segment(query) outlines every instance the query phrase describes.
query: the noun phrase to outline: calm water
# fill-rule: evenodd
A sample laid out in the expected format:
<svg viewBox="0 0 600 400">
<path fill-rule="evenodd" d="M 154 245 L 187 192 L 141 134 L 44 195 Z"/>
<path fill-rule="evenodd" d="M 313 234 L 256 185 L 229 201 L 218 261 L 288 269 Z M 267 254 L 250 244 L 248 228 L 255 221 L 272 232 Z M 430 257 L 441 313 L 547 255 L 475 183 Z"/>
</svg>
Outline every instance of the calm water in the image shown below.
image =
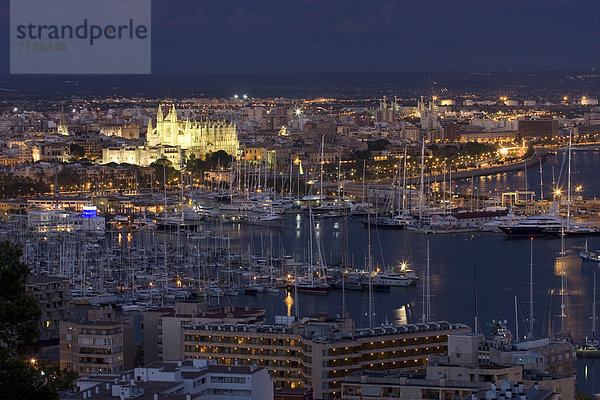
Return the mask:
<svg viewBox="0 0 600 400">
<path fill-rule="evenodd" d="M 585 244 L 585 238 L 566 239 L 564 265 L 567 277 L 567 293 L 568 317 L 562 322 L 560 316 L 561 239 L 508 240 L 501 234 L 488 233 L 427 235 L 411 232 L 371 229 L 371 249 L 374 263 L 381 268 L 407 261 L 420 277 L 424 276 L 427 242 L 430 247 L 430 264 L 433 319 L 467 323 L 473 327 L 474 313 L 474 269 L 477 268 L 477 282 L 480 329 L 490 333 L 489 323 L 494 319 L 506 320 L 514 335 L 518 324 L 519 336 L 526 336 L 529 325 L 529 280 L 530 246 L 533 245 L 534 282 L 534 336 L 546 336 L 561 330 L 561 324 L 578 341 L 583 341 L 591 332 L 591 312 L 593 277 L 600 270 L 598 264 L 583 262 L 578 254 Z M 269 247 L 277 254 L 293 254 L 299 260 L 304 259 L 308 238 L 308 219 L 302 215 L 288 215 L 283 228 L 271 228 L 251 226 L 233 227 L 231 233 L 236 239 L 233 244 L 245 249 L 251 242 L 254 252 L 259 253 Z M 346 219 L 329 219 L 316 222 L 316 237 L 321 241 L 324 255 L 330 263 L 341 260 L 345 255 L 354 265 L 364 265 L 368 246 L 368 230 L 355 218 Z M 236 304 L 267 308 L 268 321 L 272 322 L 275 315 L 294 315 L 297 301 L 300 316 L 315 313 L 342 314 L 344 307 L 341 291 L 333 291 L 327 296 L 280 294 L 263 294 L 229 299 Z M 389 292 L 374 292 L 374 323 L 395 322 L 409 323 L 419 321 L 422 313 L 422 287 L 420 282 L 415 288 L 394 288 Z M 600 183 L 595 177 L 594 165 L 600 165 L 600 152 L 581 152 L 573 153 L 573 185 L 583 185 L 586 198 L 600 195 Z M 487 191 L 523 188 L 523 171 L 494 177 L 476 178 L 475 185 Z M 345 308 L 360 327 L 368 326 L 368 296 L 361 292 L 348 291 L 345 295 Z M 600 374 L 598 362 L 588 362 L 586 371 L 584 362 L 580 361 L 581 366 L 578 380 L 581 390 L 591 391 L 600 389 Z M 561 174 L 562 154 L 550 157 L 544 165 L 545 191 L 550 192 L 553 165 L 557 181 Z M 528 171 L 529 182 L 537 182 L 539 191 L 539 170 L 534 168 Z M 590 237 L 588 243 L 591 249 L 600 249 L 600 237 Z M 514 296 L 518 299 L 518 313 L 515 321 Z M 463 182 L 458 185 L 471 185 Z"/>
<path fill-rule="evenodd" d="M 597 178 L 597 167 L 600 160 L 600 151 L 572 151 L 572 164 L 571 183 L 574 194 L 577 186 L 582 186 L 581 194 L 588 199 L 600 196 L 600 182 Z M 475 177 L 473 181 L 473 187 L 478 189 L 480 195 L 494 195 L 506 190 L 521 190 L 525 188 L 524 170 L 516 172 L 487 176 Z M 556 181 L 559 188 L 563 189 L 566 195 L 567 183 L 567 157 L 566 152 L 562 151 L 554 155 L 549 155 L 542 166 L 543 177 L 542 182 L 545 199 L 552 193 L 552 181 Z M 540 176 L 539 165 L 527 169 L 527 188 L 536 192 L 536 199 L 540 194 Z M 471 180 L 453 181 L 453 188 L 465 192 L 471 189 Z"/>
</svg>

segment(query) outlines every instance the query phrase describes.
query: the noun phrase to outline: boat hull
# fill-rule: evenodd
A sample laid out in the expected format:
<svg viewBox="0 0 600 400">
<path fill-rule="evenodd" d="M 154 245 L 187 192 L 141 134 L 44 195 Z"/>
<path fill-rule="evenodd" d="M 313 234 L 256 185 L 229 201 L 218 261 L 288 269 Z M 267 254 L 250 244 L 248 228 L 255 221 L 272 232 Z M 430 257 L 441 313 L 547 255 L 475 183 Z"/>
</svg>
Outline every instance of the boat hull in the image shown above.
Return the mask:
<svg viewBox="0 0 600 400">
<path fill-rule="evenodd" d="M 542 237 L 560 237 L 563 231 L 554 229 L 551 230 L 538 227 L 509 226 L 500 228 L 508 237 L 513 238 Z M 571 237 L 594 236 L 600 235 L 600 231 L 596 230 L 591 230 L 584 229 L 580 230 L 566 230 L 564 233 L 566 237 Z"/>
</svg>

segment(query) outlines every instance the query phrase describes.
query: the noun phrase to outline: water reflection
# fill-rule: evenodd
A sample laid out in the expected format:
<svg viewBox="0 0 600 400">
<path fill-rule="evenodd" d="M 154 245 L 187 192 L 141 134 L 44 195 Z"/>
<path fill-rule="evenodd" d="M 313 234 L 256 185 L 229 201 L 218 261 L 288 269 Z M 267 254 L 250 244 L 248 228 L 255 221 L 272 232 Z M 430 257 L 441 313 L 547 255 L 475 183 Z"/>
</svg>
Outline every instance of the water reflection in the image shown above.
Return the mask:
<svg viewBox="0 0 600 400">
<path fill-rule="evenodd" d="M 396 310 L 396 315 L 395 322 L 401 324 L 407 324 L 408 322 L 406 308 L 404 305 L 402 306 Z"/>
<path fill-rule="evenodd" d="M 577 365 L 578 369 L 576 378 L 577 382 L 577 390 L 586 393 L 591 394 L 600 392 L 600 359 L 577 359 Z"/>
<path fill-rule="evenodd" d="M 294 302 L 293 298 L 289 292 L 287 292 L 287 295 L 284 300 L 285 304 L 287 308 L 287 314 L 285 314 L 289 317 L 292 316 L 292 307 L 294 303 Z"/>
</svg>

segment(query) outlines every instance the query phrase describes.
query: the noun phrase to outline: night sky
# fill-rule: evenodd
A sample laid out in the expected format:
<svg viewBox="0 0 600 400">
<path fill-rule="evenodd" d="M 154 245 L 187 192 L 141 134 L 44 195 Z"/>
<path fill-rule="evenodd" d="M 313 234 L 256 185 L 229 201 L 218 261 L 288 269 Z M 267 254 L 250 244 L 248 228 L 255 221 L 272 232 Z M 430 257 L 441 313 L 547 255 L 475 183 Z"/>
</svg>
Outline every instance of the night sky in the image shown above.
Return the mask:
<svg viewBox="0 0 600 400">
<path fill-rule="evenodd" d="M 298 0 L 294 1 L 280 0 L 154 0 L 152 11 L 153 72 L 174 74 L 185 73 L 260 73 L 283 72 L 368 71 L 495 71 L 590 70 L 600 65 L 600 2 L 596 0 L 395 0 Z M 0 74 L 8 73 L 8 44 L 9 0 L 0 0 Z"/>
</svg>

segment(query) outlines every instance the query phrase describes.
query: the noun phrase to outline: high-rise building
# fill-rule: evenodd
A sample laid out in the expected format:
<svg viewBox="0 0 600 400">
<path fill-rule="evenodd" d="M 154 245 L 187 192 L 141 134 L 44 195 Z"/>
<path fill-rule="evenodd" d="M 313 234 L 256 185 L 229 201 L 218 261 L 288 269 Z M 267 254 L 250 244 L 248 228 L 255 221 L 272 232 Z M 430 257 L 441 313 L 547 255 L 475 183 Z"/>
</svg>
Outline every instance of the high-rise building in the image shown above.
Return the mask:
<svg viewBox="0 0 600 400">
<path fill-rule="evenodd" d="M 69 279 L 62 277 L 38 275 L 31 275 L 28 279 L 26 286 L 27 292 L 33 296 L 39 305 L 41 312 L 39 327 L 40 335 L 37 342 L 36 348 L 39 356 L 47 360 L 58 360 L 59 352 L 59 331 L 60 321 L 71 317 L 70 301 L 71 299 Z"/>
<path fill-rule="evenodd" d="M 445 322 L 399 326 L 391 325 L 378 326 L 371 329 L 356 329 L 351 319 L 329 319 L 325 317 L 310 317 L 290 325 L 204 324 L 181 325 L 181 353 L 178 358 L 208 358 L 222 364 L 235 365 L 255 365 L 268 367 L 276 387 L 312 387 L 314 399 L 340 398 L 341 394 L 341 382 L 344 377 L 356 371 L 369 370 L 424 371 L 429 356 L 446 352 L 448 334 L 469 332 L 469 328 L 464 325 Z"/>
<path fill-rule="evenodd" d="M 544 399 L 573 399 L 575 391 L 573 345 L 566 342 L 553 342 L 548 339 L 511 343 L 509 335 L 495 335 L 487 341 L 482 334 L 450 334 L 448 338 L 447 354 L 431 356 L 426 369 L 426 373 L 420 376 L 410 376 L 401 373 L 386 371 L 382 373 L 358 372 L 345 378 L 342 385 L 343 399 L 362 399 L 368 396 L 383 399 L 401 398 L 420 399 L 436 398 L 440 399 L 469 398 L 469 394 L 483 390 L 483 399 L 521 398 L 526 393 L 526 398 Z M 485 396 L 485 390 L 493 390 L 502 387 L 502 396 Z M 555 369 L 557 365 L 570 366 L 559 370 Z M 517 396 L 509 396 L 511 391 Z"/>
<path fill-rule="evenodd" d="M 444 125 L 443 129 L 444 139 L 445 140 L 449 142 L 456 142 L 460 140 L 461 134 L 460 129 L 460 125 L 456 123 L 451 123 Z"/>
<path fill-rule="evenodd" d="M 130 317 L 118 317 L 112 307 L 88 309 L 87 319 L 80 321 L 70 320 L 60 321 L 60 368 L 72 370 L 81 375 L 86 375 L 92 373 L 118 373 L 133 368 L 133 324 Z"/>
<path fill-rule="evenodd" d="M 537 119 L 524 119 L 518 121 L 518 138 L 550 138 L 558 136 L 558 119 L 542 118 Z"/>
<path fill-rule="evenodd" d="M 177 360 L 181 359 L 182 345 L 181 325 L 206 323 L 211 324 L 262 324 L 265 320 L 265 310 L 247 307 L 235 307 L 209 308 L 203 307 L 201 303 L 195 302 L 177 302 L 173 307 L 154 310 L 148 310 L 143 313 L 143 357 L 144 363 L 159 361 Z"/>
</svg>

